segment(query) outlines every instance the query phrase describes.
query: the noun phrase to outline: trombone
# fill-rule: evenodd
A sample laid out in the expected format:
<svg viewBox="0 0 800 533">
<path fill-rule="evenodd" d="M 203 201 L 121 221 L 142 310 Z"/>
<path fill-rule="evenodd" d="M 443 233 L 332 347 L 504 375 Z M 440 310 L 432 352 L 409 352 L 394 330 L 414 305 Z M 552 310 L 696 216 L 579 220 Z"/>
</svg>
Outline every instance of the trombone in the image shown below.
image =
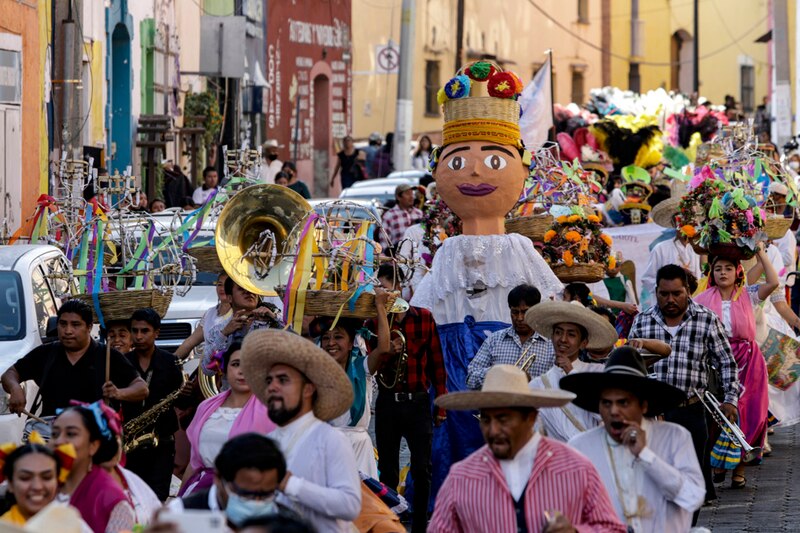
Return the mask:
<svg viewBox="0 0 800 533">
<path fill-rule="evenodd" d="M 721 429 L 726 432 L 733 442 L 743 449 L 744 452 L 742 460 L 745 462 L 749 462 L 756 458 L 761 452 L 761 448 L 752 446 L 748 443 L 744 434 L 738 425 L 730 421 L 724 414 L 721 409 L 719 400 L 708 391 L 702 394 L 695 388 L 693 391 L 705 408 L 712 416 Z"/>
</svg>

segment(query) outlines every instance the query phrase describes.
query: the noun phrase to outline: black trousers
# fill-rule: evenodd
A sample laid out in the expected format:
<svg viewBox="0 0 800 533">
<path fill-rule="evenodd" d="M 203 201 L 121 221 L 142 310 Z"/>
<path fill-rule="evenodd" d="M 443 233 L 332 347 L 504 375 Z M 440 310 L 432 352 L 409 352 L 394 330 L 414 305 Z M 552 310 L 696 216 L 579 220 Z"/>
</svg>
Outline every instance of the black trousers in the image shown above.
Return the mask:
<svg viewBox="0 0 800 533">
<path fill-rule="evenodd" d="M 143 446 L 134 450 L 127 455 L 125 467 L 141 477 L 151 488 L 162 502 L 166 501 L 169 495 L 172 476 L 174 468 L 175 448 L 174 438 L 160 440 L 158 447 Z"/>
<path fill-rule="evenodd" d="M 716 493 L 712 478 L 712 474 L 710 462 L 710 453 L 714 443 L 709 441 L 709 424 L 707 418 L 707 412 L 702 403 L 698 402 L 691 405 L 674 409 L 665 413 L 664 417 L 666 421 L 675 423 L 684 427 L 691 433 L 694 448 L 703 473 L 706 490 L 705 500 L 711 500 L 716 499 Z M 692 525 L 696 524 L 699 513 L 699 509 L 694 515 Z"/>
<path fill-rule="evenodd" d="M 380 473 L 380 481 L 389 487 L 396 490 L 399 483 L 399 457 L 401 438 L 405 438 L 408 444 L 410 453 L 410 471 L 414 485 L 412 533 L 424 533 L 427 527 L 428 509 L 431 481 L 431 453 L 433 429 L 432 409 L 428 393 L 415 393 L 411 399 L 396 399 L 394 394 L 384 390 L 380 390 L 376 403 L 375 423 L 376 443 L 379 457 L 378 466 Z"/>
</svg>

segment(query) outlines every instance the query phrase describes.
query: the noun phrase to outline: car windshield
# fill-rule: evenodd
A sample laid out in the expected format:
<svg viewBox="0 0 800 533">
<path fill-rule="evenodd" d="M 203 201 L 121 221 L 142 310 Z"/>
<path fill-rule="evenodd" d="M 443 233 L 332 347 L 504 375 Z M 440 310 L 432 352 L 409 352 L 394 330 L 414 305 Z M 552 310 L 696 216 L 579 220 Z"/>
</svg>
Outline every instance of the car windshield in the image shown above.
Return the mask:
<svg viewBox="0 0 800 533">
<path fill-rule="evenodd" d="M 22 338 L 25 326 L 24 321 L 24 310 L 23 301 L 21 297 L 22 291 L 21 280 L 18 274 L 14 272 L 5 271 L 0 273 L 0 341 L 16 340 Z"/>
</svg>

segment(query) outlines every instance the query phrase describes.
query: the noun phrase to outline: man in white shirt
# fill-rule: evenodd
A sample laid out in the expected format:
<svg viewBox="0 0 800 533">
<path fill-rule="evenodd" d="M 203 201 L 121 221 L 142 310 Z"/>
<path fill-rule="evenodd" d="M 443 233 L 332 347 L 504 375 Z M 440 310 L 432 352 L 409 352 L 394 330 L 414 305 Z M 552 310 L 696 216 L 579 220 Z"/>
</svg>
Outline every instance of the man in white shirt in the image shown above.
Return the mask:
<svg viewBox="0 0 800 533">
<path fill-rule="evenodd" d="M 283 162 L 278 159 L 278 149 L 285 147 L 279 144 L 276 139 L 268 139 L 262 147 L 262 155 L 264 159 L 260 171 L 261 183 L 268 184 L 274 184 L 276 175 L 282 170 Z"/>
<path fill-rule="evenodd" d="M 339 416 L 349 409 L 354 400 L 353 389 L 345 372 L 332 357 L 311 342 L 297 335 L 281 330 L 264 329 L 251 332 L 245 337 L 242 348 L 242 370 L 248 383 L 259 400 L 267 406 L 269 418 L 279 426 L 270 435 L 279 445 L 286 458 L 287 472 L 280 483 L 277 501 L 290 507 L 310 522 L 320 533 L 352 531 L 352 522 L 361 512 L 361 486 L 352 446 L 345 436 L 326 422 Z"/>
<path fill-rule="evenodd" d="M 612 500 L 620 519 L 627 523 L 630 531 L 689 531 L 693 512 L 700 508 L 705 496 L 704 480 L 696 454 L 690 452 L 693 447 L 691 433 L 679 425 L 650 418 L 676 407 L 687 398 L 680 389 L 648 377 L 644 361 L 637 350 L 627 346 L 616 349 L 611 355 L 602 374 L 579 374 L 568 376 L 561 381 L 562 388 L 577 393 L 577 398 L 573 402 L 585 409 L 600 414 L 604 425 L 572 438 L 568 443 L 589 458 L 597 469 Z"/>
<path fill-rule="evenodd" d="M 666 228 L 677 228 L 677 235 L 672 239 L 661 242 L 653 248 L 646 268 L 642 278 L 641 309 L 645 309 L 655 304 L 656 276 L 659 269 L 668 264 L 676 264 L 692 274 L 699 280 L 702 274 L 699 255 L 694 251 L 688 238 L 677 227 L 676 216 L 679 212 L 680 198 L 669 198 L 656 205 L 651 212 L 651 219 L 657 224 Z"/>
<path fill-rule="evenodd" d="M 775 181 L 769 184 L 769 199 L 766 204 L 765 207 L 769 215 L 782 215 L 786 216 L 786 211 L 790 209 L 793 215 L 793 209 L 787 207 L 786 199 L 789 194 L 789 189 L 785 184 Z M 797 256 L 797 242 L 794 231 L 788 229 L 782 238 L 773 240 L 774 245 L 780 250 L 783 266 L 789 272 L 796 270 Z M 778 273 L 783 269 L 778 268 Z"/>
<path fill-rule="evenodd" d="M 587 349 L 592 350 L 605 349 L 614 345 L 618 338 L 616 331 L 606 318 L 578 304 L 563 302 L 542 302 L 528 310 L 525 318 L 529 326 L 546 338 L 551 339 L 555 356 L 555 364 L 546 372 L 530 382 L 529 387 L 534 390 L 539 389 L 558 390 L 561 379 L 568 374 L 584 372 L 600 372 L 603 368 L 603 364 L 583 362 L 579 358 L 581 351 Z M 568 404 L 557 409 L 543 410 L 537 420 L 537 427 L 549 437 L 566 443 L 573 436 L 599 425 L 600 421 L 599 417 L 572 404 Z"/>
</svg>

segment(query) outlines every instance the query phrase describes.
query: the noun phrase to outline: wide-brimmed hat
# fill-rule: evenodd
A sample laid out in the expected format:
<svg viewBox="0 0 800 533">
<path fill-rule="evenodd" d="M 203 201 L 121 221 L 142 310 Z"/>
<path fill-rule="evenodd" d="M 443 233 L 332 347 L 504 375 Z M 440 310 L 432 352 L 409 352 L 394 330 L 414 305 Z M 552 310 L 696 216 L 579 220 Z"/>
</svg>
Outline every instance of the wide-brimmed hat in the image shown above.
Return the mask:
<svg viewBox="0 0 800 533">
<path fill-rule="evenodd" d="M 590 350 L 604 349 L 613 346 L 619 338 L 617 333 L 606 317 L 600 315 L 580 305 L 561 301 L 557 302 L 550 301 L 540 303 L 527 310 L 525 320 L 529 327 L 544 337 L 551 339 L 555 325 L 563 323 L 572 323 L 582 326 L 588 332 L 588 343 L 586 348 Z"/>
<path fill-rule="evenodd" d="M 243 341 L 241 358 L 242 370 L 248 384 L 261 402 L 267 406 L 267 391 L 266 378 L 272 367 L 278 364 L 285 364 L 301 372 L 315 385 L 317 394 L 313 409 L 315 416 L 324 421 L 332 420 L 349 410 L 355 398 L 350 381 L 343 369 L 331 356 L 313 343 L 295 334 L 281 330 L 269 329 L 261 329 L 249 333 Z"/>
<path fill-rule="evenodd" d="M 770 183 L 768 190 L 769 194 L 776 194 L 784 196 L 788 196 L 789 192 L 789 188 L 785 184 L 775 181 Z"/>
<path fill-rule="evenodd" d="M 577 397 L 573 400 L 574 404 L 588 411 L 598 413 L 600 394 L 605 389 L 615 388 L 632 392 L 639 398 L 648 402 L 647 416 L 654 416 L 676 407 L 686 399 L 686 394 L 676 387 L 649 377 L 642 357 L 637 350 L 629 346 L 623 346 L 612 351 L 602 373 L 575 373 L 562 377 L 559 385 L 561 389 L 576 393 Z"/>
<path fill-rule="evenodd" d="M 658 225 L 667 228 L 671 229 L 675 227 L 674 218 L 679 212 L 680 198 L 670 197 L 658 203 L 652 210 L 650 214 L 651 219 Z"/>
<path fill-rule="evenodd" d="M 285 146 L 279 143 L 277 139 L 267 139 L 263 145 L 263 148 L 282 148 Z"/>
<path fill-rule="evenodd" d="M 517 407 L 529 408 L 559 407 L 567 404 L 575 398 L 575 394 L 556 389 L 530 389 L 528 385 L 528 375 L 517 366 L 501 364 L 491 367 L 486 374 L 481 391 L 462 391 L 445 394 L 435 400 L 435 404 L 442 408 L 452 410 L 468 410 Z"/>
</svg>

